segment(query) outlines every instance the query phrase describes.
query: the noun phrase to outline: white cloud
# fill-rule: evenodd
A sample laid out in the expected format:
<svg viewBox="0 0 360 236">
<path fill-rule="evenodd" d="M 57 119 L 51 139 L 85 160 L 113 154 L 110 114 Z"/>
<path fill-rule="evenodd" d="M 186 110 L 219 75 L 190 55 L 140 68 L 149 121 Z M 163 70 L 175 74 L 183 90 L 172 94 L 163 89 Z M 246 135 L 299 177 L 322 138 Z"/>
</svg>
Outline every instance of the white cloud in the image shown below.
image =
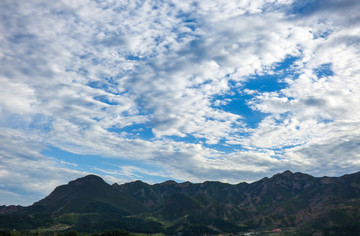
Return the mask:
<svg viewBox="0 0 360 236">
<path fill-rule="evenodd" d="M 0 112 L 4 113 L 8 111 L 22 115 L 27 113 L 31 113 L 32 107 L 36 102 L 34 90 L 29 87 L 25 84 L 15 83 L 10 80 L 6 78 L 0 78 Z"/>
<path fill-rule="evenodd" d="M 10 71 L 20 71 L 11 75 L 11 80 L 19 80 L 34 91 L 38 105 L 31 108 L 51 120 L 53 138 L 60 137 L 65 139 L 64 132 L 69 129 L 81 134 L 87 129 L 93 132 L 113 127 L 121 128 L 139 123 L 148 123 L 157 137 L 173 135 L 184 137 L 188 135 L 206 139 L 208 143 L 215 143 L 231 134 L 234 127 L 240 125 L 240 116 L 214 108 L 210 100 L 214 96 L 230 92 L 227 75 L 238 80 L 242 77 L 261 70 L 263 65 L 268 65 L 281 60 L 289 53 L 296 53 L 296 44 L 277 46 L 283 35 L 284 24 L 273 24 L 275 28 L 268 28 L 268 21 L 278 21 L 279 17 L 271 13 L 265 20 L 258 15 L 241 17 L 239 12 L 231 10 L 235 4 L 240 4 L 236 9 L 250 13 L 254 13 L 253 9 L 260 9 L 263 2 L 244 4 L 233 2 L 228 4 L 216 3 L 216 8 L 201 3 L 195 7 L 191 4 L 180 4 L 180 8 L 189 10 L 194 15 L 195 25 L 193 30 L 177 16 L 181 10 L 172 5 L 163 3 L 157 6 L 156 15 L 152 9 L 153 2 L 145 2 L 139 5 L 119 3 L 108 3 L 107 7 L 93 3 L 83 4 L 71 4 L 67 2 L 59 2 L 56 6 L 29 4 L 15 10 L 11 18 L 26 26 L 7 33 L 16 40 L 4 40 L 9 49 L 15 43 L 20 44 L 19 49 L 10 52 L 21 62 L 20 66 L 12 59 L 5 60 L 3 65 Z M 222 17 L 221 22 L 213 23 L 213 12 L 217 7 L 233 14 Z M 174 30 L 185 27 L 187 33 L 181 40 Z M 40 46 L 29 54 L 30 42 Z M 20 37 L 16 30 L 23 31 L 21 35 L 31 35 L 31 37 Z M 237 28 L 223 26 L 237 24 Z M 256 54 L 254 61 L 247 59 Z M 232 45 L 239 45 L 235 51 Z M 30 54 L 35 60 L 28 60 Z M 258 35 L 259 27 L 263 31 Z M 218 31 L 218 35 L 211 34 Z"/>
<path fill-rule="evenodd" d="M 348 0 L 343 2 L 332 0 L 326 6 L 321 3 L 322 9 L 304 8 L 302 15 L 291 8 L 303 4 L 292 0 L 226 1 L 173 1 L 167 2 L 145 1 L 62 1 L 51 3 L 32 1 L 21 2 L 2 1 L 0 15 L 3 20 L 0 25 L 0 125 L 3 130 L 2 161 L 6 167 L 0 170 L 1 175 L 13 186 L 28 174 L 29 181 L 43 183 L 38 176 L 45 168 L 54 172 L 51 184 L 45 186 L 21 185 L 20 189 L 37 189 L 40 193 L 61 182 L 63 170 L 68 179 L 81 173 L 67 168 L 78 168 L 62 160 L 56 161 L 39 154 L 47 144 L 76 154 L 91 154 L 111 158 L 143 160 L 147 163 L 166 170 L 162 175 L 182 180 L 202 181 L 208 179 L 230 181 L 252 180 L 286 169 L 309 171 L 315 174 L 344 172 L 335 169 L 355 170 L 358 166 L 356 148 L 358 138 L 360 114 L 358 107 L 360 103 L 359 70 L 359 45 L 358 2 Z M 257 76 L 276 75 L 277 64 L 289 57 L 298 58 L 287 70 L 286 87 L 279 91 L 268 92 L 246 88 L 246 81 Z M 255 128 L 249 128 L 245 122 L 246 113 L 236 114 L 226 108 L 238 93 L 253 96 L 248 106 L 267 115 Z M 134 173 L 152 174 L 151 170 L 128 168 L 127 172 L 123 169 L 121 180 L 134 177 Z M 27 171 L 22 164 L 15 168 L 23 174 L 8 172 L 18 162 L 33 166 L 33 172 Z M 325 64 L 333 71 L 320 74 Z M 114 180 L 115 173 L 104 173 L 108 179 Z M 146 136 L 138 130 L 150 130 L 153 134 Z M 332 143 L 339 151 L 330 153 Z M 334 154 L 343 156 L 344 160 L 336 159 Z"/>
</svg>

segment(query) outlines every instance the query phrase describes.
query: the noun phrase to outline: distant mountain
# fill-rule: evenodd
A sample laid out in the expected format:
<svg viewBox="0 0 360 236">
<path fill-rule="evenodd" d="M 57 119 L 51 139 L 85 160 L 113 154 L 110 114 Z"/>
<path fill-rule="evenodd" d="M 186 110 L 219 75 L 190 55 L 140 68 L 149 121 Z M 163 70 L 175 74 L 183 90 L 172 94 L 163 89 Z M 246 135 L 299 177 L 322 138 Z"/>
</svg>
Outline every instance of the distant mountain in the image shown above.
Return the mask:
<svg viewBox="0 0 360 236">
<path fill-rule="evenodd" d="M 28 207 L 0 206 L 0 229 L 28 229 L 45 228 L 49 230 L 58 230 L 73 229 L 84 232 L 98 232 L 111 229 L 122 228 L 132 232 L 140 232 L 151 233 L 160 232 L 171 234 L 182 232 L 186 235 L 196 235 L 243 232 L 254 230 L 269 230 L 277 228 L 305 234 L 310 234 L 319 232 L 337 235 L 360 235 L 360 172 L 340 177 L 324 177 L 318 178 L 305 174 L 286 171 L 271 178 L 264 178 L 251 184 L 241 183 L 234 185 L 218 182 L 207 182 L 195 184 L 189 182 L 179 183 L 168 181 L 158 184 L 150 185 L 141 181 L 137 181 L 120 185 L 116 184 L 110 185 L 98 176 L 91 175 L 80 178 L 58 187 L 48 196 Z"/>
<path fill-rule="evenodd" d="M 100 177 L 93 175 L 89 175 L 85 177 L 77 179 L 68 183 L 69 184 L 57 187 L 50 195 L 26 209 L 30 213 L 36 212 L 43 213 L 50 213 L 55 214 L 70 213 L 74 212 L 79 213 L 100 213 L 104 212 L 113 213 L 117 213 L 123 215 L 131 215 L 146 211 L 146 208 L 141 203 L 125 192 L 119 191 L 108 184 Z"/>
</svg>

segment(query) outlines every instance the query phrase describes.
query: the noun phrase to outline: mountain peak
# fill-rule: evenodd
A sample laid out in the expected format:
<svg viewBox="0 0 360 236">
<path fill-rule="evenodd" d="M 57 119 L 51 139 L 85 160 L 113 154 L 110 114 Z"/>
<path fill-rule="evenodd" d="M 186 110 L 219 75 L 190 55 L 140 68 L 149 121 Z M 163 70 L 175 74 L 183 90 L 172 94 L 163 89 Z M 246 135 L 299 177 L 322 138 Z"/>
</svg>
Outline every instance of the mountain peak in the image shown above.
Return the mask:
<svg viewBox="0 0 360 236">
<path fill-rule="evenodd" d="M 290 176 L 294 174 L 289 170 L 285 170 L 287 171 L 285 171 L 280 175 L 286 176 Z"/>
<path fill-rule="evenodd" d="M 79 178 L 69 182 L 69 185 L 82 185 L 92 183 L 102 183 L 100 184 L 106 183 L 102 178 L 96 175 L 91 174 L 84 177 Z"/>
<path fill-rule="evenodd" d="M 172 180 L 169 180 L 165 181 L 159 184 L 162 185 L 175 185 L 178 183 L 176 181 Z"/>
<path fill-rule="evenodd" d="M 289 170 L 287 170 L 281 173 L 276 174 L 272 177 L 289 177 L 293 176 L 293 173 Z"/>
</svg>

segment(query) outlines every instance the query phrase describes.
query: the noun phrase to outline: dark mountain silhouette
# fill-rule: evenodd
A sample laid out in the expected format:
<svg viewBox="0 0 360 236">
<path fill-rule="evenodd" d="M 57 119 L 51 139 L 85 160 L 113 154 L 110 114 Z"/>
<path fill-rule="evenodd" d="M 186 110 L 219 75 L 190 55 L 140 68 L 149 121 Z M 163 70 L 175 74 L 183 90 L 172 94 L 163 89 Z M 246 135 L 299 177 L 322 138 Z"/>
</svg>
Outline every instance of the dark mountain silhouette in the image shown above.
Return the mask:
<svg viewBox="0 0 360 236">
<path fill-rule="evenodd" d="M 59 186 L 48 196 L 42 200 L 35 203 L 27 209 L 28 212 L 51 213 L 68 213 L 75 212 L 79 213 L 96 212 L 100 213 L 105 212 L 120 213 L 118 214 L 127 215 L 135 214 L 146 211 L 146 209 L 141 203 L 125 192 L 118 191 L 107 183 L 100 177 L 93 175 L 89 175 L 83 178 L 80 178 L 70 182 L 66 185 Z"/>
<path fill-rule="evenodd" d="M 253 229 L 268 229 L 277 228 L 292 229 L 299 233 L 310 234 L 317 232 L 333 233 L 339 235 L 360 235 L 360 172 L 339 177 L 324 177 L 318 178 L 305 174 L 286 171 L 269 178 L 264 178 L 251 184 L 241 183 L 234 185 L 218 182 L 207 182 L 195 184 L 189 182 L 179 183 L 169 181 L 152 185 L 139 181 L 119 185 L 117 184 L 110 185 L 98 176 L 91 175 L 80 178 L 58 187 L 48 196 L 28 207 L 12 206 L 0 206 L 0 229 L 32 229 L 40 227 L 51 229 L 56 225 L 62 229 L 73 229 L 85 232 L 97 232 L 110 229 L 121 228 L 134 232 L 144 232 L 148 233 L 161 232 L 172 234 L 179 232 L 191 235 L 197 235 L 233 232 L 243 232 Z"/>
</svg>

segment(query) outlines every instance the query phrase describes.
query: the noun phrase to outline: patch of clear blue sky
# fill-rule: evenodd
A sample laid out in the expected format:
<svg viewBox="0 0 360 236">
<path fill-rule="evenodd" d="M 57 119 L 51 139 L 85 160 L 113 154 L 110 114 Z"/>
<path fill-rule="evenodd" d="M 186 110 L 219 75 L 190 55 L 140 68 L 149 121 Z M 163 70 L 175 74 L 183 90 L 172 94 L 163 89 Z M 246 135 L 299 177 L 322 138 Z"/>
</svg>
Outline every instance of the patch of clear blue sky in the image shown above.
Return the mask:
<svg viewBox="0 0 360 236">
<path fill-rule="evenodd" d="M 190 134 L 188 135 L 187 135 L 183 137 L 178 136 L 174 135 L 170 135 L 165 137 L 172 140 L 173 140 L 177 142 L 191 143 L 195 143 L 196 144 L 205 142 L 207 140 L 204 138 L 197 138 Z"/>
<path fill-rule="evenodd" d="M 253 98 L 253 95 L 241 94 L 236 97 L 232 98 L 230 102 L 226 105 L 222 106 L 222 110 L 223 109 L 232 113 L 240 115 L 243 117 L 243 121 L 248 127 L 252 128 L 256 128 L 257 126 L 268 114 L 252 109 L 251 109 L 247 103 Z"/>
<path fill-rule="evenodd" d="M 112 77 L 104 77 L 100 80 L 87 82 L 89 83 L 87 85 L 92 88 L 99 89 L 101 89 L 107 92 L 114 93 L 112 94 L 119 95 L 119 93 L 116 93 L 113 88 L 114 86 L 118 86 L 117 80 Z"/>
<path fill-rule="evenodd" d="M 94 174 L 101 175 L 107 175 L 100 170 L 111 171 L 119 171 L 119 174 L 114 174 L 114 176 L 120 179 L 129 179 L 128 183 L 132 179 L 140 179 L 146 182 L 152 182 L 157 183 L 165 181 L 169 179 L 169 177 L 163 177 L 156 174 L 160 172 L 161 168 L 157 166 L 150 163 L 145 163 L 144 160 L 133 160 L 117 158 L 112 157 L 106 158 L 104 156 L 90 155 L 82 155 L 66 151 L 53 146 L 49 146 L 41 152 L 43 155 L 57 159 L 57 160 L 69 163 L 76 164 L 76 166 L 69 164 L 66 167 L 70 169 L 87 172 Z M 145 170 L 149 172 L 153 172 L 155 174 L 147 174 L 140 171 L 134 170 L 130 173 L 134 174 L 132 175 L 121 174 L 122 167 L 126 167 L 129 166 L 134 167 Z"/>
<path fill-rule="evenodd" d="M 323 64 L 318 67 L 319 68 L 314 69 L 314 71 L 315 75 L 319 78 L 331 76 L 335 75 L 334 74 L 334 73 L 331 67 L 332 67 L 332 64 L 330 63 L 326 63 L 328 64 Z"/>
<path fill-rule="evenodd" d="M 248 81 L 244 85 L 243 87 L 252 90 L 256 90 L 260 92 L 269 92 L 278 91 L 286 87 L 287 83 L 283 82 L 284 78 L 290 75 L 295 75 L 295 69 L 291 67 L 294 63 L 299 57 L 294 56 L 290 56 L 286 58 L 281 62 L 273 64 L 273 67 L 269 73 L 259 74 L 254 75 L 249 77 Z"/>
<path fill-rule="evenodd" d="M 257 126 L 268 114 L 255 110 L 249 107 L 248 102 L 252 100 L 256 95 L 258 93 L 279 91 L 287 87 L 287 83 L 283 82 L 283 79 L 288 76 L 297 77 L 295 70 L 292 66 L 297 59 L 300 59 L 297 57 L 289 56 L 283 61 L 274 65 L 271 71 L 273 73 L 267 73 L 254 75 L 249 77 L 247 81 L 241 87 L 237 93 L 235 90 L 233 95 L 226 95 L 218 96 L 214 97 L 214 100 L 223 100 L 227 99 L 231 100 L 225 105 L 220 106 L 220 109 L 235 114 L 241 115 L 246 125 L 251 128 L 256 128 Z M 257 92 L 253 94 L 242 93 L 243 89 L 256 90 Z M 232 86 L 235 87 L 235 83 L 232 83 Z"/>
<path fill-rule="evenodd" d="M 146 124 L 135 124 L 133 125 L 128 126 L 121 128 L 117 128 L 115 127 L 107 129 L 108 131 L 118 133 L 125 132 L 127 133 L 129 137 L 127 138 L 139 138 L 147 140 L 150 139 L 154 138 L 154 134 L 152 132 L 152 128 L 147 126 Z"/>
<path fill-rule="evenodd" d="M 303 0 L 301 1 L 294 1 L 294 3 L 293 3 L 288 11 L 289 14 L 304 15 L 312 14 L 310 13 L 315 9 L 319 7 L 320 3 L 321 0 Z"/>
</svg>

